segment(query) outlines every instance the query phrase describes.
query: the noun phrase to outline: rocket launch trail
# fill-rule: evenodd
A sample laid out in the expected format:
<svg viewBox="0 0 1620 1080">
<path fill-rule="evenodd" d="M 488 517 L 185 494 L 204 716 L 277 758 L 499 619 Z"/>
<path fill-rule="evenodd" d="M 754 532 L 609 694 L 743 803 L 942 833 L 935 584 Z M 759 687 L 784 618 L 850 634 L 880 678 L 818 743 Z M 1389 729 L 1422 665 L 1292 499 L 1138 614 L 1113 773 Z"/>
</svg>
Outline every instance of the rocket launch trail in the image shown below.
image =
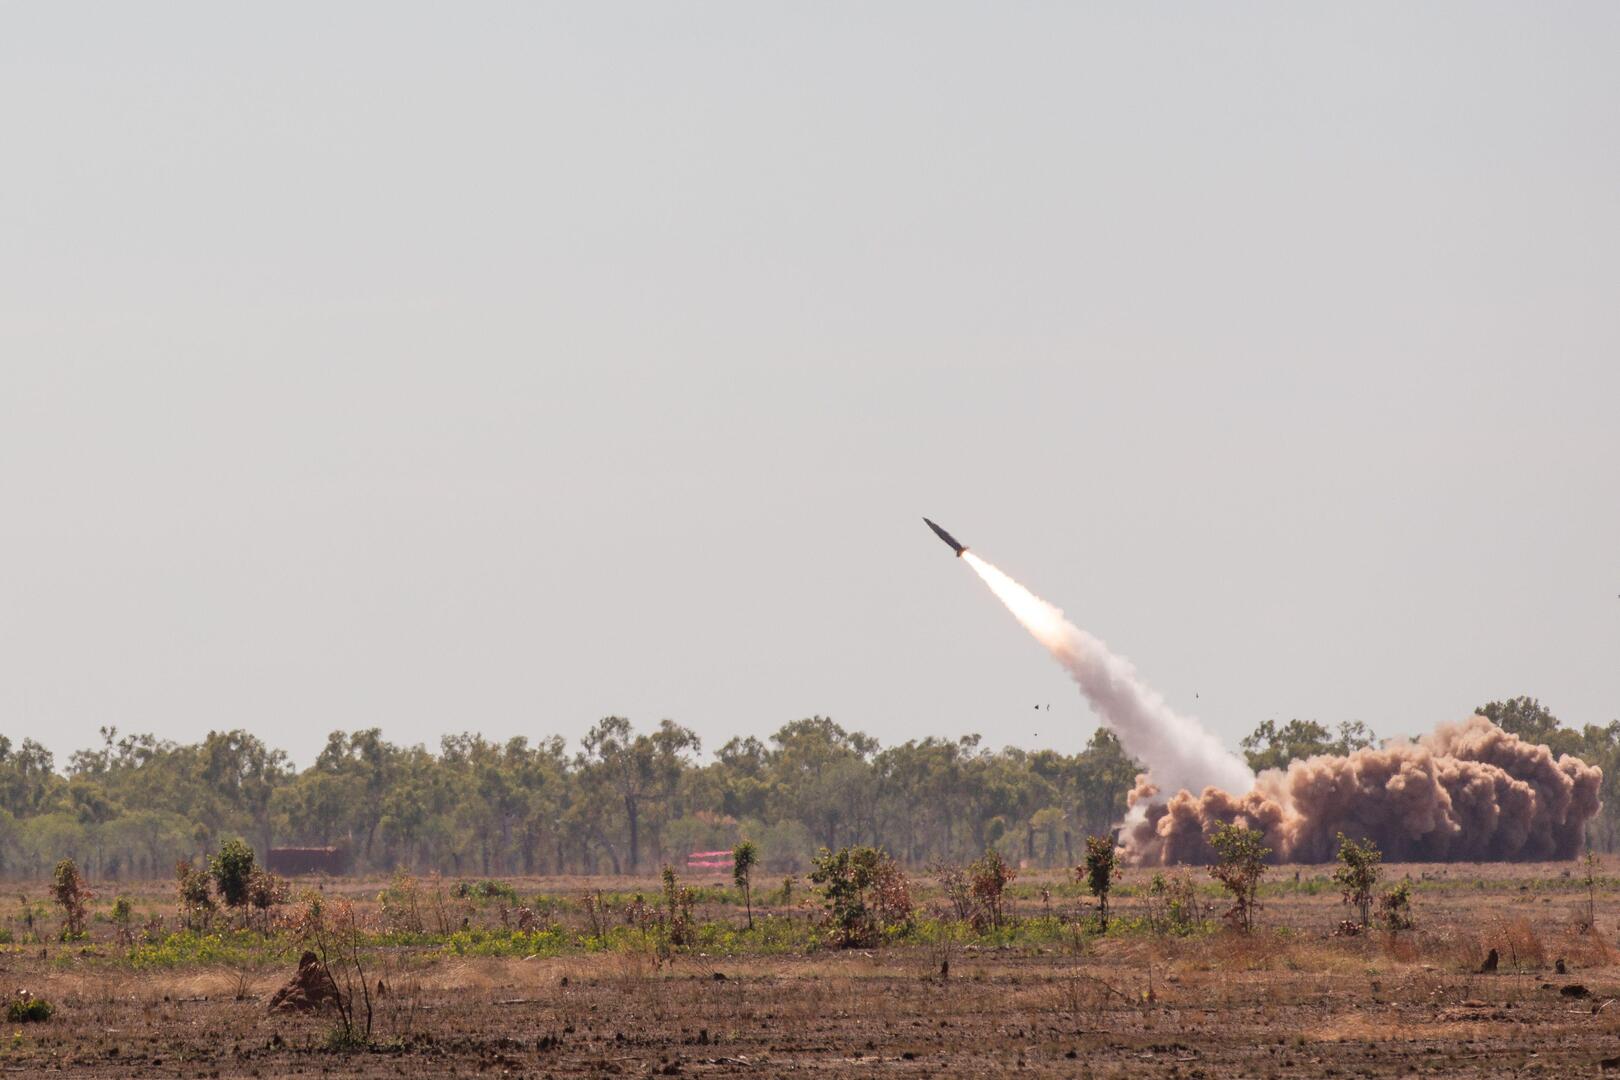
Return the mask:
<svg viewBox="0 0 1620 1080">
<path fill-rule="evenodd" d="M 1211 785 L 1241 794 L 1253 786 L 1252 771 L 1195 719 L 1175 713 L 1159 693 L 1141 681 L 1130 661 L 1113 653 L 1106 644 L 1073 624 L 1059 610 L 959 543 L 950 534 L 925 518 L 931 529 L 963 558 L 1030 634 L 1036 638 L 1071 675 L 1102 722 L 1118 736 L 1125 751 L 1147 766 L 1149 776 L 1164 791 L 1183 789 L 1198 792 Z"/>
</svg>

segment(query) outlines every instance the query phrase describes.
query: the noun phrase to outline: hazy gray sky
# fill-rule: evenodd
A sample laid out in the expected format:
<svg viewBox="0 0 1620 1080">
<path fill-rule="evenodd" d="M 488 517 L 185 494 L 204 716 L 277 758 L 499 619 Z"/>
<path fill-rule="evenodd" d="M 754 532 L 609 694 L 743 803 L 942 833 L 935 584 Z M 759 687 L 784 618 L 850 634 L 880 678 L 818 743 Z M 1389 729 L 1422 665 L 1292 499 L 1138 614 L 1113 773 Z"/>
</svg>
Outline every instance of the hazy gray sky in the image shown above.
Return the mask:
<svg viewBox="0 0 1620 1080">
<path fill-rule="evenodd" d="M 1068 678 L 921 525 L 925 513 L 1135 661 L 1146 678 L 1232 743 L 1264 718 L 1362 719 L 1380 733 L 1420 731 L 1495 696 L 1537 694 L 1571 724 L 1620 718 L 1620 5 L 466 4 L 0 4 L 0 730 L 68 752 L 105 724 L 182 739 L 241 725 L 309 762 L 328 730 L 378 725 L 402 743 L 455 731 L 575 737 L 602 715 L 677 719 L 716 745 L 817 712 L 892 741 L 979 731 L 994 745 L 1079 747 L 1095 723 Z"/>
</svg>

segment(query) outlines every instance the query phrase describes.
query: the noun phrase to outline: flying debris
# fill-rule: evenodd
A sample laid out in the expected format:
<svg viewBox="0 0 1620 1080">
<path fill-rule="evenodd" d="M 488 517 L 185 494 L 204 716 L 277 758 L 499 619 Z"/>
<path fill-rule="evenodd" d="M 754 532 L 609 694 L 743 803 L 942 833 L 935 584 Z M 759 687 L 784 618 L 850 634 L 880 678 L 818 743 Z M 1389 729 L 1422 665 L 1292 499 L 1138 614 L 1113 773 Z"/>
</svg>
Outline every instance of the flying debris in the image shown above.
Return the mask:
<svg viewBox="0 0 1620 1080">
<path fill-rule="evenodd" d="M 960 544 L 945 530 L 925 517 L 923 519 L 932 531 L 943 541 L 953 549 L 958 558 L 968 550 L 966 546 Z"/>
</svg>

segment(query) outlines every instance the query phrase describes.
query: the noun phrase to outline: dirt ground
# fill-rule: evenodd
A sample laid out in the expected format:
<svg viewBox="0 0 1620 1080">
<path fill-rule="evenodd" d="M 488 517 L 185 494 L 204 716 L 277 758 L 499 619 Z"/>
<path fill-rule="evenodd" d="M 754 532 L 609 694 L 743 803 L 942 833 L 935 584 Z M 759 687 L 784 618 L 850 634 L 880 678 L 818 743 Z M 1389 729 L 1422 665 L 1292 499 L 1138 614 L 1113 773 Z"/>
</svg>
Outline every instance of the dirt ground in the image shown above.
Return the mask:
<svg viewBox="0 0 1620 1080">
<path fill-rule="evenodd" d="M 140 972 L 63 959 L 57 946 L 11 945 L 0 956 L 0 978 L 7 989 L 25 987 L 58 1005 L 50 1022 L 0 1027 L 0 1073 L 106 1077 L 505 1076 L 971 1077 L 1010 1074 L 1059 1077 L 1600 1076 L 1604 1059 L 1620 1059 L 1620 960 L 1612 887 L 1597 894 L 1597 934 L 1584 931 L 1587 893 L 1558 866 L 1509 866 L 1389 867 L 1424 883 L 1415 899 L 1418 930 L 1402 935 L 1332 936 L 1345 911 L 1330 890 L 1271 896 L 1254 936 L 1076 935 L 1058 944 L 1020 947 L 916 946 L 725 958 L 685 955 L 663 964 L 643 952 L 574 953 L 554 958 L 467 958 L 417 950 L 375 956 L 368 980 L 381 979 L 371 1050 L 328 1050 L 332 1017 L 271 1014 L 265 1004 L 292 968 L 241 970 L 207 967 Z M 1501 957 L 1495 974 L 1477 973 L 1490 947 Z M 1287 883 L 1296 868 L 1279 868 L 1270 878 Z"/>
</svg>

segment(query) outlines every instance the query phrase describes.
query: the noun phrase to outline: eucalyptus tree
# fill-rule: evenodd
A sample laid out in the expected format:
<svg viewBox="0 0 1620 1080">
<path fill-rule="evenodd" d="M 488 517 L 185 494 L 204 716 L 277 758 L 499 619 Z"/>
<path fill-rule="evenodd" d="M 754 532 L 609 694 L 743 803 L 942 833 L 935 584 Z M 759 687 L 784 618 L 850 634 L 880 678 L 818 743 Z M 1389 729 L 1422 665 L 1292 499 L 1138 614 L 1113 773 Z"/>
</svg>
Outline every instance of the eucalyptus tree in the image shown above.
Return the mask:
<svg viewBox="0 0 1620 1080">
<path fill-rule="evenodd" d="M 700 741 L 694 732 L 666 719 L 652 733 L 636 733 L 628 718 L 609 716 L 596 723 L 582 739 L 583 750 L 577 760 L 583 783 L 610 794 L 622 810 L 627 833 L 628 871 L 633 874 L 639 871 L 643 819 L 673 795 L 682 773 L 690 764 L 690 756 L 700 749 Z"/>
</svg>

